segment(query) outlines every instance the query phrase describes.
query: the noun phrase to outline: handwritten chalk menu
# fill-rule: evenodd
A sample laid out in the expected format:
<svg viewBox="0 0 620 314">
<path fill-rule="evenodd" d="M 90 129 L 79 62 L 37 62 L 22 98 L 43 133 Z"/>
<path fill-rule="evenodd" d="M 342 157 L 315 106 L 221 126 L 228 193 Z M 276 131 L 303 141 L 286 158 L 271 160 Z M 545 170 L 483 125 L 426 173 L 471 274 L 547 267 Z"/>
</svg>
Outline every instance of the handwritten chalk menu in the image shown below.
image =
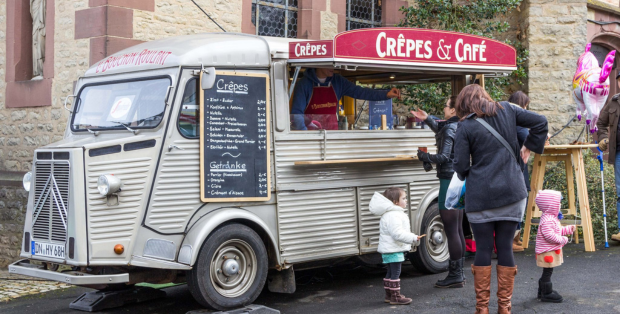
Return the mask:
<svg viewBox="0 0 620 314">
<path fill-rule="evenodd" d="M 392 103 L 391 99 L 387 100 L 381 101 L 369 101 L 369 125 L 374 129 L 379 129 L 381 126 L 381 116 L 386 114 L 386 124 L 388 129 L 393 129 Z"/>
<path fill-rule="evenodd" d="M 202 202 L 258 201 L 270 199 L 269 138 L 269 93 L 268 76 L 264 74 L 225 72 L 217 72 L 214 86 L 206 91 L 201 89 L 200 106 L 200 148 L 201 198 Z"/>
</svg>

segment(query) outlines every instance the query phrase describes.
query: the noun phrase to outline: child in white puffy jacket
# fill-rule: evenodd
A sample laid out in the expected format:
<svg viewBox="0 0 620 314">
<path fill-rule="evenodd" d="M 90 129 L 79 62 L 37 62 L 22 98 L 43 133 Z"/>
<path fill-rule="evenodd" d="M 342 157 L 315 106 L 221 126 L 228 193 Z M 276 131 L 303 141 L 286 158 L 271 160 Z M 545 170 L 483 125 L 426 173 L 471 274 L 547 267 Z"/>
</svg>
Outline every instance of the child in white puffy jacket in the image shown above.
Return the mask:
<svg viewBox="0 0 620 314">
<path fill-rule="evenodd" d="M 406 193 L 403 189 L 395 187 L 390 187 L 382 194 L 376 192 L 371 199 L 369 206 L 369 210 L 375 215 L 380 215 L 380 235 L 379 239 L 378 252 L 382 254 L 383 263 L 387 265 L 387 273 L 384 280 L 385 298 L 385 302 L 394 305 L 406 305 L 412 302 L 412 298 L 407 298 L 400 293 L 400 275 L 402 262 L 404 261 L 404 252 L 411 251 L 411 244 L 423 236 L 418 236 L 411 232 L 409 218 L 405 213 L 407 205 L 407 197 Z"/>
</svg>

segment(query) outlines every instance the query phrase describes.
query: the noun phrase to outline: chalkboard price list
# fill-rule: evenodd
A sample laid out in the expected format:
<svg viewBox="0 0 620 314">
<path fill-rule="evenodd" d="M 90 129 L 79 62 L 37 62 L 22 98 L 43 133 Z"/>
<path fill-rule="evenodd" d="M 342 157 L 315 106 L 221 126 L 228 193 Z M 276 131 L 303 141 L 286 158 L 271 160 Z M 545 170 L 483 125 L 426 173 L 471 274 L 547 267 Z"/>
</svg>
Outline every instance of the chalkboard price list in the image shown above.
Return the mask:
<svg viewBox="0 0 620 314">
<path fill-rule="evenodd" d="M 203 124 L 202 144 L 203 154 L 202 166 L 203 176 L 202 188 L 204 199 L 230 199 L 267 197 L 269 189 L 268 172 L 268 138 L 266 77 L 223 75 L 217 75 L 216 84 L 212 89 L 204 90 L 204 108 L 201 112 Z"/>
</svg>

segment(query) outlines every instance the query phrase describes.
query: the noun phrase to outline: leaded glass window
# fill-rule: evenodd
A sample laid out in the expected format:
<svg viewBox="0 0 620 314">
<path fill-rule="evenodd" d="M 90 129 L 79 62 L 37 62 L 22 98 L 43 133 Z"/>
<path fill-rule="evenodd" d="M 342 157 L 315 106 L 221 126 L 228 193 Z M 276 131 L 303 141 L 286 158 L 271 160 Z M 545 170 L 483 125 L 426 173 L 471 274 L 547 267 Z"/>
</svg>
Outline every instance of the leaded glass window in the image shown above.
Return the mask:
<svg viewBox="0 0 620 314">
<path fill-rule="evenodd" d="M 297 38 L 298 1 L 299 0 L 252 0 L 252 22 L 256 27 L 256 34 L 263 36 L 283 37 L 290 38 Z"/>
<path fill-rule="evenodd" d="M 347 30 L 351 30 L 363 28 L 381 27 L 381 17 L 382 13 L 381 4 L 381 0 L 346 0 L 347 10 L 346 18 L 347 22 Z"/>
</svg>

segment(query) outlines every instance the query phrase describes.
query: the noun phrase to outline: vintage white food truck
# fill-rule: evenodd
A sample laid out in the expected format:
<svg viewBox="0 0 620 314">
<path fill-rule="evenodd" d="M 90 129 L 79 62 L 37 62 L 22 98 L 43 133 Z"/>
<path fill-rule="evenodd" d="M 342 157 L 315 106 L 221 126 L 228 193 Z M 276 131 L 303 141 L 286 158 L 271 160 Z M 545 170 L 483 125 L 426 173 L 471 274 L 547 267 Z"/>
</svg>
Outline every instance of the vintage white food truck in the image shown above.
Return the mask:
<svg viewBox="0 0 620 314">
<path fill-rule="evenodd" d="M 476 75 L 502 76 L 516 69 L 515 48 L 487 38 L 445 31 L 399 28 L 377 28 L 344 32 L 327 41 L 306 41 L 227 33 L 216 33 L 174 37 L 140 44 L 117 53 L 95 64 L 77 82 L 75 95 L 68 95 L 64 108 L 71 112 L 63 140 L 35 150 L 32 170 L 23 179 L 29 195 L 20 260 L 9 267 L 9 272 L 100 289 L 141 283 L 187 282 L 192 295 L 205 307 L 227 309 L 254 302 L 267 281 L 270 291 L 291 293 L 295 291 L 294 269 L 312 268 L 355 256 L 365 263 L 381 263 L 376 252 L 380 217 L 370 214 L 367 206 L 373 193 L 397 185 L 408 192 L 412 232 L 429 235 L 408 255 L 415 268 L 432 273 L 446 270 L 448 253 L 443 226 L 437 211 L 438 183 L 435 172 L 426 172 L 415 156 L 418 147 L 427 147 L 434 153 L 434 133 L 427 129 L 368 130 L 357 119 L 364 107 L 345 99 L 345 115 L 350 119 L 337 130 L 294 130 L 291 126 L 290 103 L 293 87 L 307 68 L 330 68 L 356 84 L 389 86 L 451 81 L 455 94 Z"/>
</svg>

